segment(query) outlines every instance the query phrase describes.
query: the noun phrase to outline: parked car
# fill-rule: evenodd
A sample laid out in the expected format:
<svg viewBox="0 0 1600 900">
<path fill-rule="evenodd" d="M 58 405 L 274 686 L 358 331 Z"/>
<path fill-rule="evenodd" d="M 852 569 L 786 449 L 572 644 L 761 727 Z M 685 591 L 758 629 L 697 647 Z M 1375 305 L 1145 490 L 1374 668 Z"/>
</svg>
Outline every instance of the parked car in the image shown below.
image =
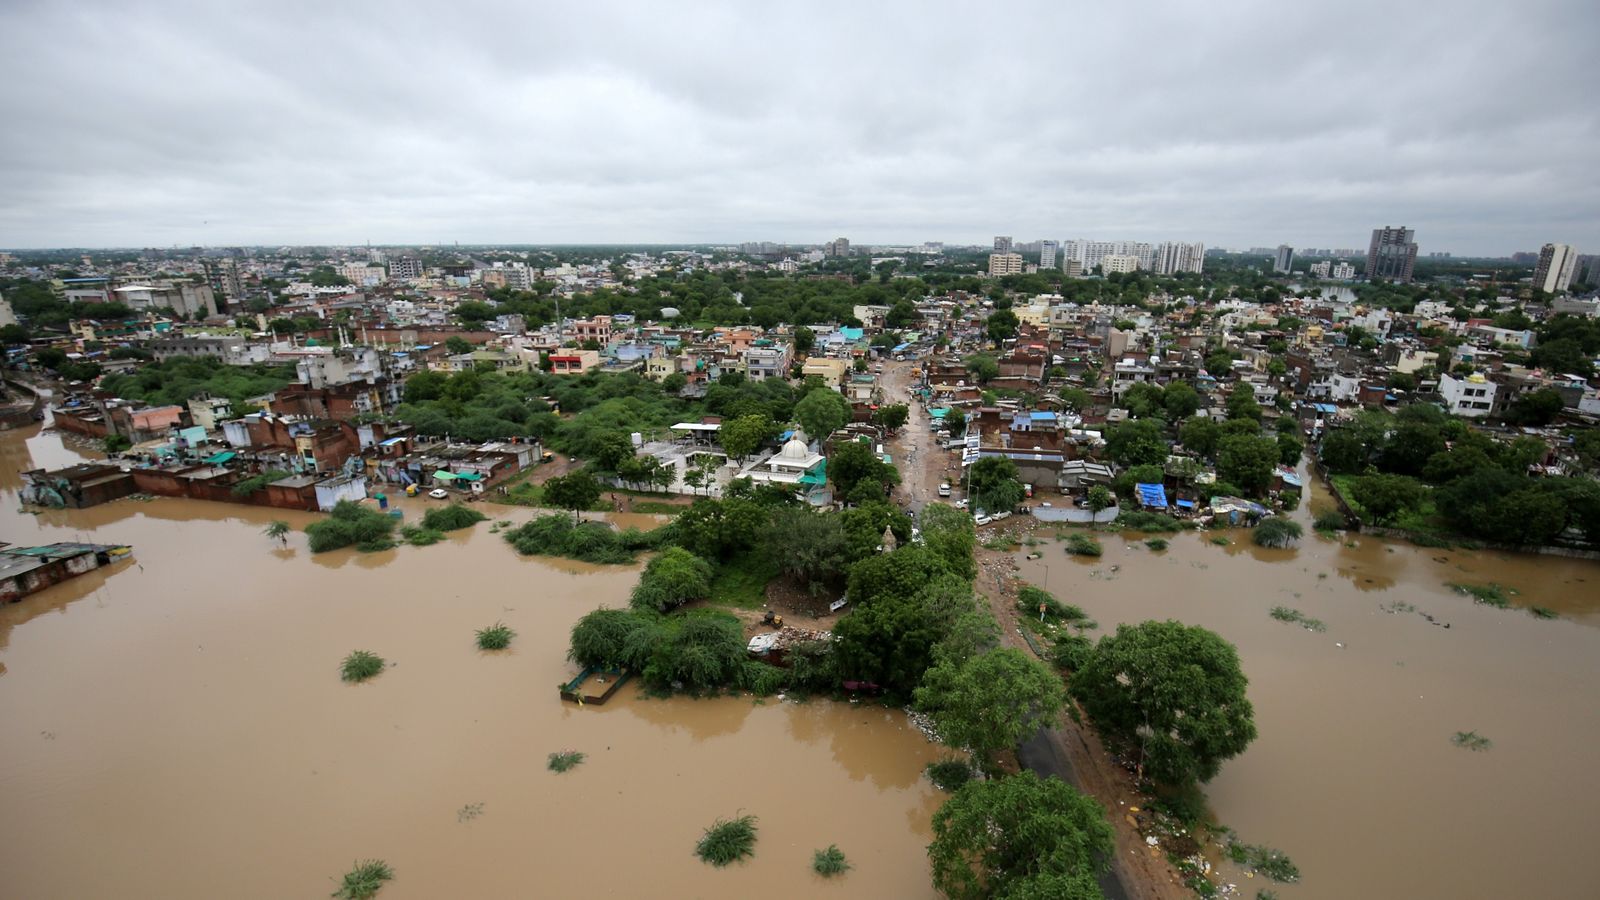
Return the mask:
<svg viewBox="0 0 1600 900">
<path fill-rule="evenodd" d="M 950 484 L 946 482 L 947 483 L 941 483 L 938 488 L 938 496 L 943 497 L 951 497 L 951 488 Z"/>
<path fill-rule="evenodd" d="M 958 509 L 967 509 L 970 501 L 966 498 L 963 498 L 954 502 L 954 507 Z"/>
<path fill-rule="evenodd" d="M 428 497 L 435 499 L 446 499 L 448 496 L 448 492 L 441 488 L 436 488 L 428 492 Z"/>
</svg>

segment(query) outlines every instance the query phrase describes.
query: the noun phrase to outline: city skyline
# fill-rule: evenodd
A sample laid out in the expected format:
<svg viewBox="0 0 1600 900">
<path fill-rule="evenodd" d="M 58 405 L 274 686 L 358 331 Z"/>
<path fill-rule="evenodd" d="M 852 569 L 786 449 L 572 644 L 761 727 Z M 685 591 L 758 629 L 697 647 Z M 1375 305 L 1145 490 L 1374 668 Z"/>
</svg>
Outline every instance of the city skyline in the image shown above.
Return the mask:
<svg viewBox="0 0 1600 900">
<path fill-rule="evenodd" d="M 1344 18 L 1253 2 L 1218 11 L 1158 2 L 1129 20 L 1119 9 L 1016 8 L 1015 19 L 1061 27 L 972 30 L 954 6 L 892 5 L 843 18 L 843 5 L 780 19 L 735 5 L 702 7 L 663 19 L 631 3 L 542 8 L 471 4 L 440 29 L 436 8 L 404 4 L 226 10 L 184 1 L 125 7 L 94 2 L 64 7 L 19 2 L 0 11 L 0 71 L 16 88 L 7 105 L 15 139 L 0 147 L 0 245 L 11 248 L 324 245 L 824 243 L 842 234 L 858 244 L 989 244 L 993 237 L 1200 242 L 1209 247 L 1361 247 L 1373 228 L 1398 221 L 1415 230 L 1421 251 L 1499 257 L 1557 242 L 1589 252 L 1600 246 L 1600 190 L 1587 175 L 1599 118 L 1583 95 L 1585 50 L 1600 36 L 1600 19 L 1580 3 L 1473 4 L 1446 17 L 1407 7 L 1356 3 Z M 1365 20 L 1367 6 L 1387 24 L 1359 41 L 1338 40 L 1340 20 Z"/>
</svg>

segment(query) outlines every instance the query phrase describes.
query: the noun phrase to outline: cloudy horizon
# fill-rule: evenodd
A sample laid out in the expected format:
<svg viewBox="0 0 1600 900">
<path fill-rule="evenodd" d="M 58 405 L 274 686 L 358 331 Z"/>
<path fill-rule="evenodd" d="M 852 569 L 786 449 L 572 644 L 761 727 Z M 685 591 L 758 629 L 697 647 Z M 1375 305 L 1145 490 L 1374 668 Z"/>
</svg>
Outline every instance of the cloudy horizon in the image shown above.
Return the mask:
<svg viewBox="0 0 1600 900">
<path fill-rule="evenodd" d="M 1592 176 L 1600 117 L 1582 85 L 1594 82 L 1585 62 L 1600 43 L 1600 13 L 1580 2 L 1419 4 L 1357 3 L 1303 10 L 1282 4 L 1149 2 L 1076 10 L 1057 5 L 813 4 L 798 12 L 730 2 L 675 9 L 649 4 L 273 4 L 245 11 L 199 2 L 57 4 L 15 0 L 0 7 L 0 61 L 9 138 L 0 144 L 0 247 L 719 243 L 762 240 L 815 244 L 842 235 L 859 244 L 986 244 L 991 238 L 1203 241 L 1209 247 L 1363 248 L 1375 226 L 1414 227 L 1422 251 L 1498 257 L 1553 241 L 1600 253 L 1600 189 Z"/>
</svg>

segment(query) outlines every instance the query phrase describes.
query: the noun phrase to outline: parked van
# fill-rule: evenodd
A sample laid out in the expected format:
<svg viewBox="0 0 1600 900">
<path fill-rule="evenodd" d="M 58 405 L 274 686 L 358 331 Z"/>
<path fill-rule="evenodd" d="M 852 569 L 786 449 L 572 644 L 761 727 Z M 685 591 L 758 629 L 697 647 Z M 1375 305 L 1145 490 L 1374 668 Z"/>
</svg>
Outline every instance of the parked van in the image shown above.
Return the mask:
<svg viewBox="0 0 1600 900">
<path fill-rule="evenodd" d="M 951 497 L 951 487 L 949 483 L 941 483 L 938 488 L 938 496 L 946 498 Z"/>
</svg>

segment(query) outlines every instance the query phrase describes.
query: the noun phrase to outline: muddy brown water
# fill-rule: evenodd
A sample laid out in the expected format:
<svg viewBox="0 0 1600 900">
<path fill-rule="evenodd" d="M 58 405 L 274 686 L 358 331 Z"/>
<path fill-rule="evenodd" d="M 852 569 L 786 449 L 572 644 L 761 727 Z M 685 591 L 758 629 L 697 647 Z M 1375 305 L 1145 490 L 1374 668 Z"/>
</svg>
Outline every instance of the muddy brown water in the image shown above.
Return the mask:
<svg viewBox="0 0 1600 900">
<path fill-rule="evenodd" d="M 1238 647 L 1261 735 L 1243 755 L 1227 763 L 1207 791 L 1215 816 L 1249 842 L 1269 844 L 1289 853 L 1304 874 L 1298 885 L 1278 886 L 1234 875 L 1247 897 L 1270 885 L 1284 898 L 1407 897 L 1600 897 L 1600 870 L 1592 858 L 1593 835 L 1600 829 L 1600 608 L 1600 564 L 1545 556 L 1436 550 L 1362 536 L 1318 537 L 1309 531 L 1296 549 L 1266 550 L 1250 545 L 1247 531 L 1233 531 L 1227 548 L 1209 543 L 1215 533 L 1169 535 L 1170 549 L 1153 553 L 1137 541 L 1102 535 L 1105 555 L 1093 561 L 1066 555 L 1059 544 L 1046 540 L 1039 560 L 1018 559 L 1022 576 L 1081 606 L 1108 634 L 1118 623 L 1171 618 L 1213 629 Z M 1517 591 L 1512 610 L 1482 606 L 1448 588 L 1446 582 L 1497 583 Z M 1270 609 L 1281 604 L 1326 623 L 1319 633 L 1270 618 Z M 1450 742 L 1459 731 L 1475 731 L 1494 742 L 1487 752 L 1469 752 Z M 1560 612 L 1561 620 L 1540 620 L 1525 609 L 1534 603 Z"/>
<path fill-rule="evenodd" d="M 555 688 L 574 671 L 564 657 L 569 628 L 583 613 L 602 604 L 624 605 L 638 569 L 519 559 L 486 523 L 433 546 L 362 555 L 347 550 L 311 557 L 299 532 L 283 550 L 261 532 L 276 517 L 301 527 L 315 516 L 197 501 L 124 500 L 85 511 L 17 512 L 17 471 L 79 462 L 85 456 L 32 429 L 0 436 L 0 539 L 26 544 L 83 538 L 134 544 L 135 561 L 65 583 L 0 611 L 0 896 L 22 898 L 326 896 L 355 859 L 385 858 L 397 872 L 382 897 L 929 897 L 929 820 L 942 798 L 920 773 L 942 754 L 895 711 L 846 703 L 641 698 L 630 684 L 604 708 L 560 703 Z M 691 848 L 706 824 L 743 811 L 760 817 L 755 859 L 720 871 L 695 860 Z M 339 682 L 337 661 L 357 647 L 378 652 L 394 664 L 369 684 Z M 854 870 L 831 884 L 810 873 L 811 852 L 832 842 L 846 851 Z M 473 631 L 499 619 L 519 632 L 510 652 L 485 655 L 473 646 Z M 564 776 L 546 772 L 546 755 L 567 748 L 586 752 L 588 761 Z M 534 511 L 484 506 L 496 519 L 527 520 Z M 412 520 L 429 500 L 401 501 Z"/>
</svg>

